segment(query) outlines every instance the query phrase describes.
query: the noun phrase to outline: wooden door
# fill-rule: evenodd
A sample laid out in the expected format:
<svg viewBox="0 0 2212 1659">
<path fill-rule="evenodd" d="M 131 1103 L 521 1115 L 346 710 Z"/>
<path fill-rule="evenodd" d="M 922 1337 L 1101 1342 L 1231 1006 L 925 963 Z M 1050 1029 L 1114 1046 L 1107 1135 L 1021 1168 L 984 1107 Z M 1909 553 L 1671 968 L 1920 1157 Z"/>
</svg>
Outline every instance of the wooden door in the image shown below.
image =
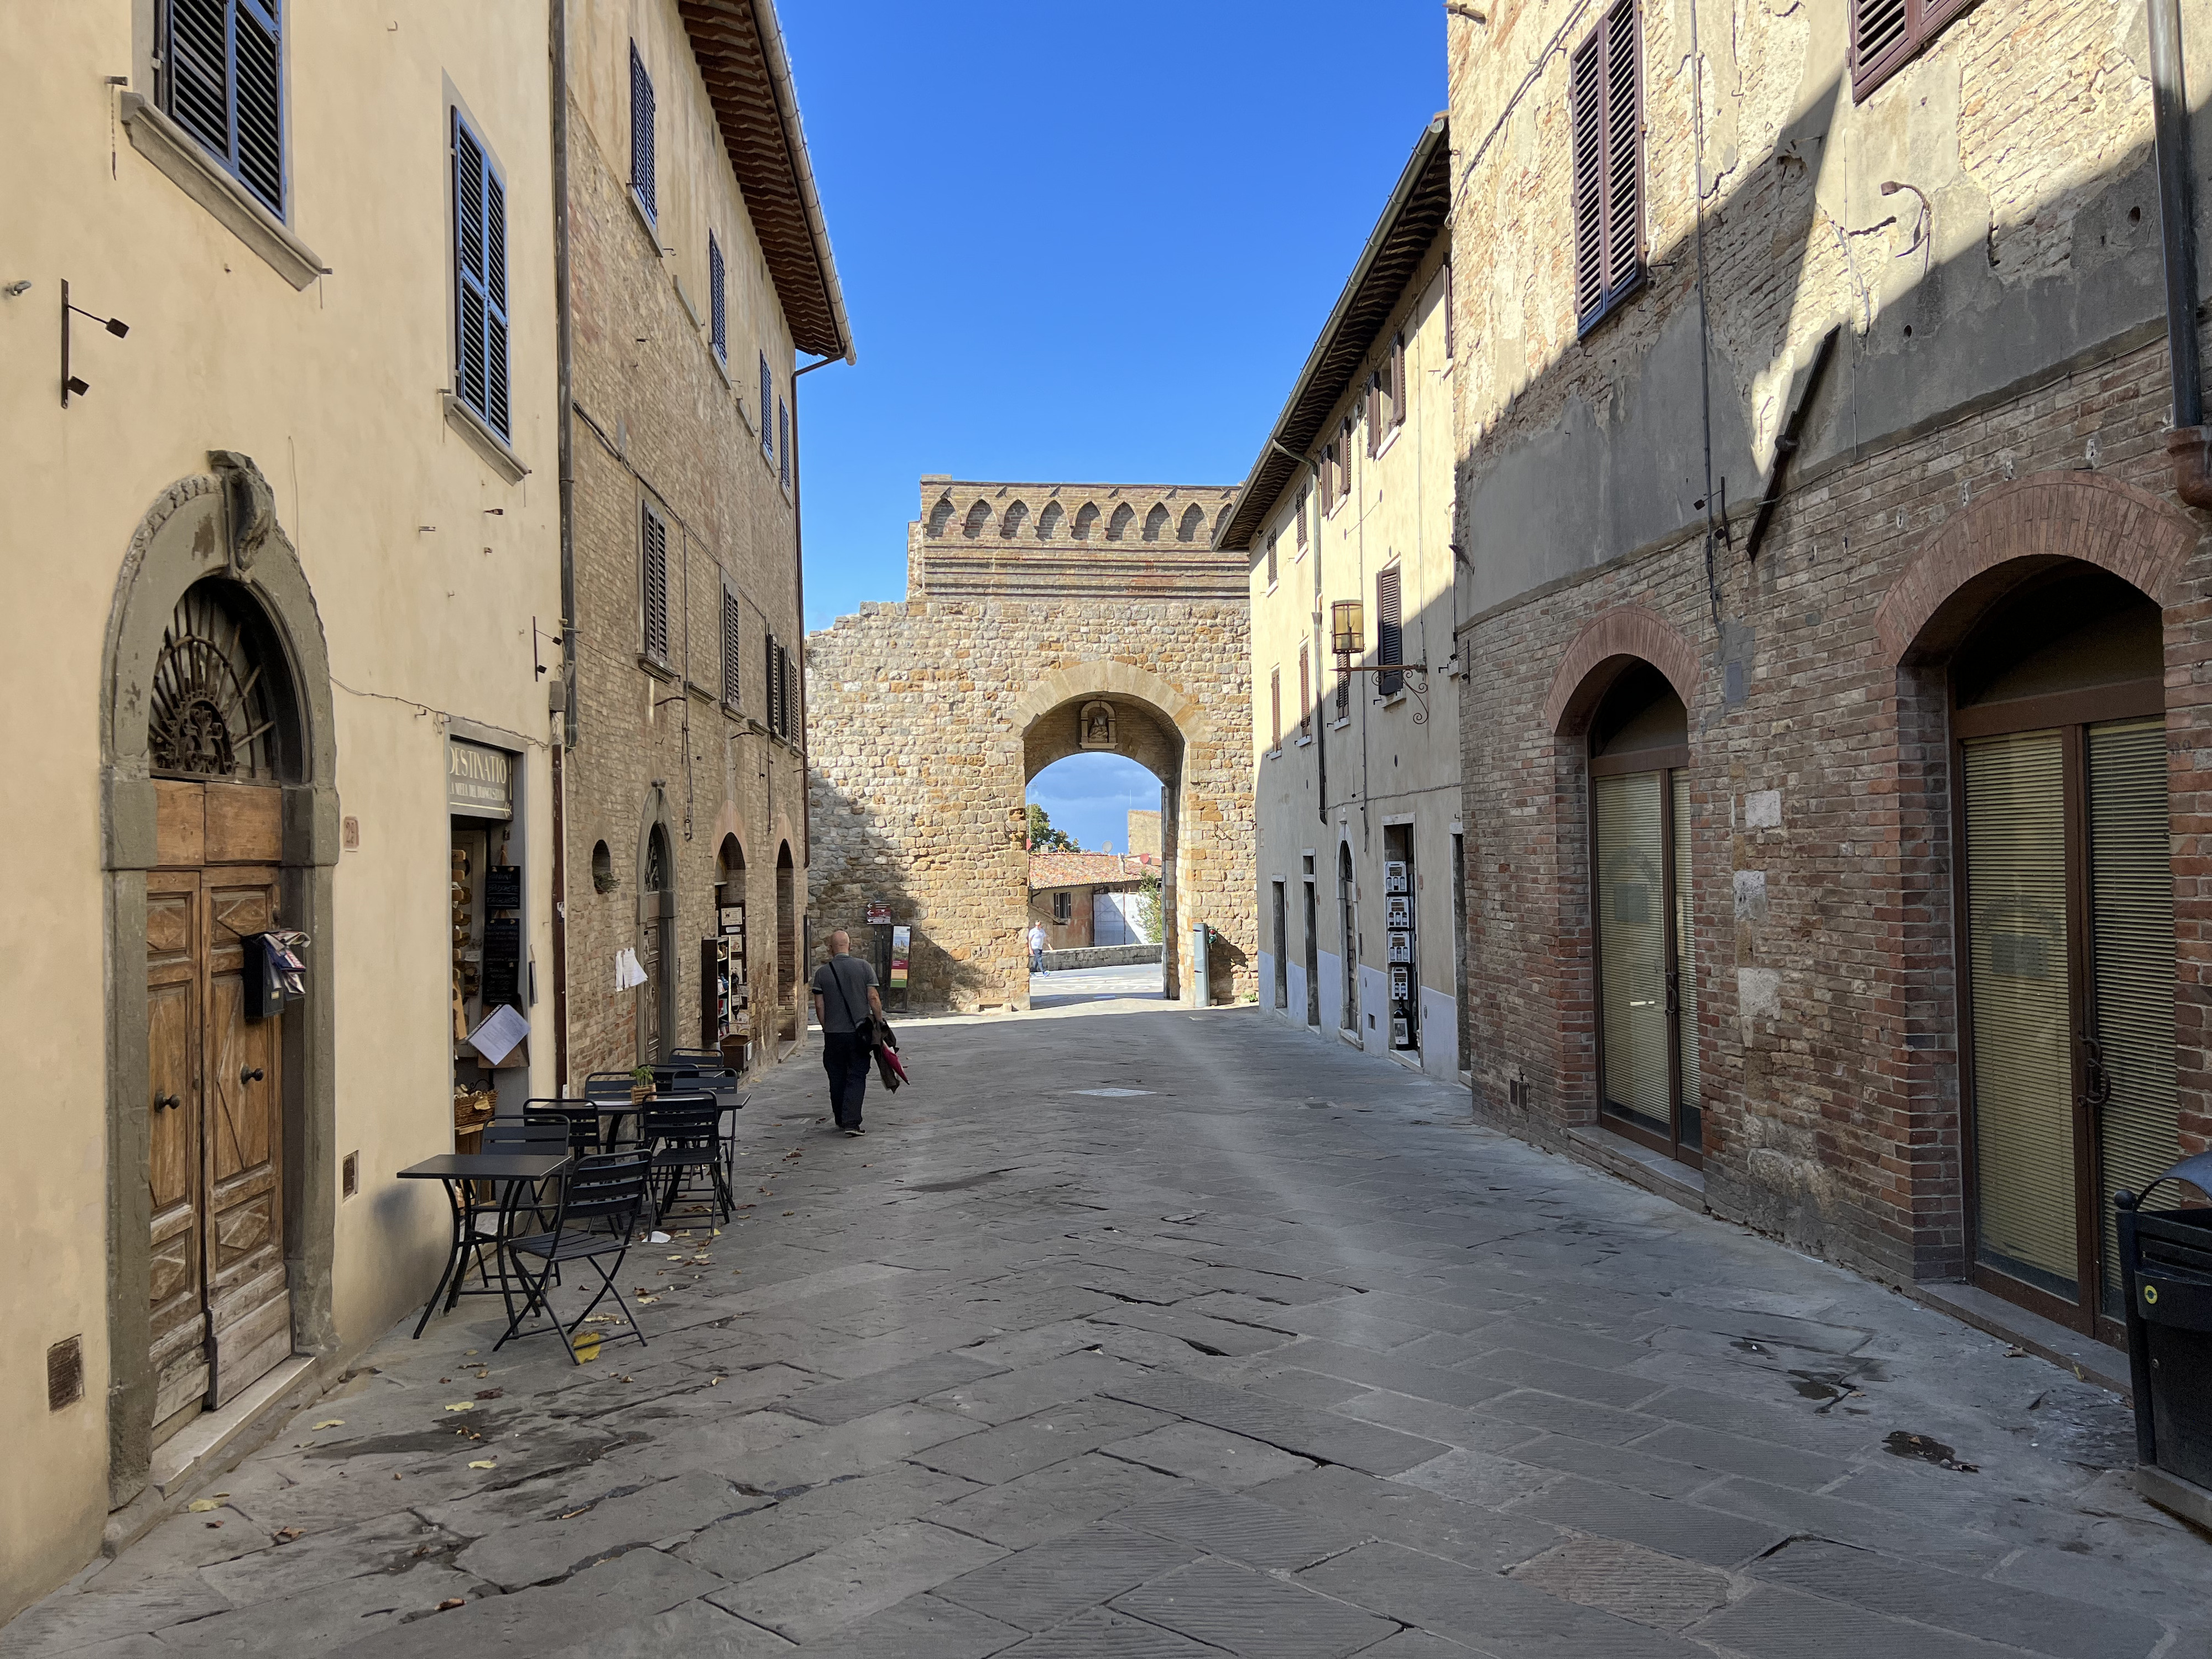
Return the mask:
<svg viewBox="0 0 2212 1659">
<path fill-rule="evenodd" d="M 158 872 L 149 876 L 147 903 L 151 1219 L 149 1306 L 155 1437 L 198 1411 L 210 1385 L 203 1277 L 201 1117 L 203 916 L 198 873 Z"/>
<path fill-rule="evenodd" d="M 291 1350 L 290 1310 L 283 1249 L 280 1025 L 276 1020 L 245 1018 L 246 953 L 243 938 L 276 927 L 277 872 L 270 869 L 219 869 L 204 873 L 209 930 L 202 1151 L 204 1172 L 204 1265 L 213 1371 L 210 1403 L 219 1407 L 287 1357 Z"/>
<path fill-rule="evenodd" d="M 290 1303 L 283 1251 L 281 1027 L 276 1019 L 246 1019 L 246 936 L 277 927 L 281 799 L 273 789 L 164 781 L 158 783 L 158 841 L 165 866 L 148 874 L 148 939 L 151 1362 L 155 1382 L 155 1436 L 157 1443 L 205 1407 L 227 1403 L 291 1353 Z"/>
</svg>

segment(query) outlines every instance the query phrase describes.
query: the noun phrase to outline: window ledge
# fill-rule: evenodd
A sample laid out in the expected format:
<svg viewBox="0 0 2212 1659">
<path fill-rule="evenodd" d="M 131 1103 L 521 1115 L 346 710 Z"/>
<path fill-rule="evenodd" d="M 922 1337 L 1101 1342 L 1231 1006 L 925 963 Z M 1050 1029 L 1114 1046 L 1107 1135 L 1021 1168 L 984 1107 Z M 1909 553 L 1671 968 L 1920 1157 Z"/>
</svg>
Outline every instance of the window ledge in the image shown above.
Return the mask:
<svg viewBox="0 0 2212 1659">
<path fill-rule="evenodd" d="M 1389 452 L 1405 428 L 1404 422 L 1401 421 L 1393 425 L 1382 439 L 1370 459 L 1379 460 Z"/>
<path fill-rule="evenodd" d="M 726 388 L 732 392 L 733 400 L 738 405 L 741 420 L 743 416 L 742 399 L 736 396 L 734 384 L 723 356 L 714 350 L 710 340 L 708 343 L 708 354 L 710 362 Z"/>
<path fill-rule="evenodd" d="M 656 258 L 664 259 L 671 251 L 660 243 L 659 229 L 653 217 L 647 210 L 634 184 L 625 187 L 624 193 L 633 211 L 635 221 L 643 232 Z"/>
<path fill-rule="evenodd" d="M 120 98 L 120 112 L 134 147 L 299 291 L 330 270 L 317 255 L 214 161 L 192 137 L 141 94 L 125 91 Z"/>
<path fill-rule="evenodd" d="M 477 411 L 451 391 L 440 392 L 447 421 L 507 483 L 517 483 L 531 471 L 504 439 L 501 437 Z"/>
<path fill-rule="evenodd" d="M 1395 708 L 1404 703 L 1407 699 L 1407 693 L 1402 690 L 1395 692 L 1378 696 L 1377 700 L 1384 708 Z"/>
<path fill-rule="evenodd" d="M 695 330 L 703 327 L 704 324 L 701 312 L 690 295 L 680 273 L 672 273 L 672 281 L 677 295 Z"/>
<path fill-rule="evenodd" d="M 674 683 L 677 677 L 670 666 L 644 652 L 641 651 L 635 654 L 637 665 L 653 678 L 665 683 Z"/>
<path fill-rule="evenodd" d="M 725 701 L 720 705 L 723 714 L 731 720 L 741 726 L 748 723 L 746 718 L 736 705 Z"/>
<path fill-rule="evenodd" d="M 1309 746 L 1312 744 L 1313 738 L 1310 734 L 1297 737 L 1292 739 L 1293 746 L 1302 748 Z"/>
<path fill-rule="evenodd" d="M 1330 729 L 1341 731 L 1348 727 L 1351 723 L 1350 716 L 1346 715 L 1337 718 L 1330 723 Z"/>
</svg>

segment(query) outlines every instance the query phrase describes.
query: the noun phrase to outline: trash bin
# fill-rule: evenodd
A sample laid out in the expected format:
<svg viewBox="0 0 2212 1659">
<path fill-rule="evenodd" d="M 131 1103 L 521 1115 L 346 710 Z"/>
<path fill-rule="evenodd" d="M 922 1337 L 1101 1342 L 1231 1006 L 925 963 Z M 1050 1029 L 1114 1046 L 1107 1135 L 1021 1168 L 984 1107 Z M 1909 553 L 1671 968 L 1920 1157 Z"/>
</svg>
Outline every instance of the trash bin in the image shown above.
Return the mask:
<svg viewBox="0 0 2212 1659">
<path fill-rule="evenodd" d="M 2212 1198 L 2212 1152 L 2184 1158 L 2136 1194 L 2124 1191 L 2115 1195 L 2139 1456 L 2137 1486 L 2153 1502 L 2212 1528 L 2212 1207 L 2150 1209 L 2142 1201 L 2167 1182 L 2187 1183 Z"/>
</svg>

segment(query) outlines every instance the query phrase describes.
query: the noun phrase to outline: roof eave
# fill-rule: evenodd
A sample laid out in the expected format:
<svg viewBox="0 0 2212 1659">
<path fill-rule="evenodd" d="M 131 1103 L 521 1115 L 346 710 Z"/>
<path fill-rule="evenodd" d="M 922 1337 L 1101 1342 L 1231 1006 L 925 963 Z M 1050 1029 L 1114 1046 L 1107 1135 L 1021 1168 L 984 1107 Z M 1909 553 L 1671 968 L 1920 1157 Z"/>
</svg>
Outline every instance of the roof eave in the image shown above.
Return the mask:
<svg viewBox="0 0 2212 1659">
<path fill-rule="evenodd" d="M 833 316 L 838 349 L 818 355 L 841 356 L 849 365 L 857 360 L 841 284 L 812 170 L 787 52 L 772 0 L 753 0 L 753 9 L 790 156 L 794 184 L 802 201 L 825 298 Z"/>
<path fill-rule="evenodd" d="M 1410 155 L 1396 185 L 1234 501 L 1224 528 L 1213 544 L 1217 550 L 1250 552 L 1262 509 L 1285 486 L 1273 483 L 1264 498 L 1255 498 L 1260 487 L 1269 479 L 1271 459 L 1280 459 L 1280 447 L 1303 456 L 1310 441 L 1290 441 L 1298 410 L 1318 385 L 1352 312 L 1358 305 L 1376 265 L 1420 196 L 1439 149 L 1449 146 L 1448 116 L 1434 115 Z M 1332 408 L 1351 380 L 1330 387 L 1327 403 Z M 1444 173 L 1444 189 L 1449 190 L 1449 169 Z"/>
</svg>

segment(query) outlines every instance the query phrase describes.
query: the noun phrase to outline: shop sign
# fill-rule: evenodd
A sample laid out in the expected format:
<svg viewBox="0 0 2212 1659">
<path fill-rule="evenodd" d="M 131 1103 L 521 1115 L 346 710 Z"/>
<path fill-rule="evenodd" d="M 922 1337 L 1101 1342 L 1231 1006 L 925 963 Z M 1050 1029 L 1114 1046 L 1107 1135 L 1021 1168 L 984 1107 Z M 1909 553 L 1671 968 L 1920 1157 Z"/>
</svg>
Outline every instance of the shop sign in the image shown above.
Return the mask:
<svg viewBox="0 0 2212 1659">
<path fill-rule="evenodd" d="M 908 986 L 911 933 L 911 927 L 901 925 L 892 928 L 889 981 L 889 988 L 902 990 Z"/>
<path fill-rule="evenodd" d="M 507 751 L 457 738 L 448 738 L 448 808 L 453 812 L 480 817 L 512 818 L 514 755 Z"/>
</svg>

